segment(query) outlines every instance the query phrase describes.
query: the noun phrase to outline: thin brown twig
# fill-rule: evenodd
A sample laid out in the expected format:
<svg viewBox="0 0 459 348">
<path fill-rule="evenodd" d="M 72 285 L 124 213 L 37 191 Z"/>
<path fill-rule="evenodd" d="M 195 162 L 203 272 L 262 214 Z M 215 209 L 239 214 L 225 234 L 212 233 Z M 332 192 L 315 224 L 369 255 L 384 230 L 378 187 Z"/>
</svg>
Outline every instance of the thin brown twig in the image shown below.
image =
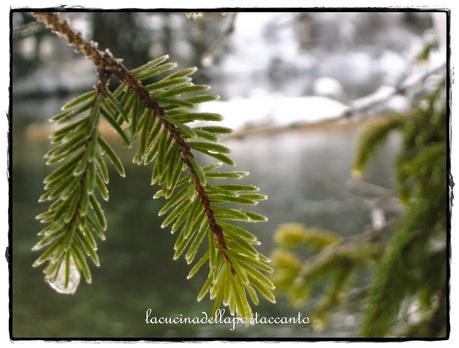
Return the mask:
<svg viewBox="0 0 459 348">
<path fill-rule="evenodd" d="M 395 96 L 400 95 L 405 95 L 407 91 L 423 85 L 430 76 L 443 72 L 446 68 L 446 62 L 428 70 L 413 80 L 408 77 L 400 81 L 393 87 L 391 92 L 384 96 L 375 98 L 375 94 L 371 94 L 353 102 L 350 107 L 344 110 L 337 118 L 343 119 L 349 118 L 356 115 L 360 115 L 366 113 L 375 108 L 386 103 Z M 361 101 L 365 99 L 365 103 Z"/>
</svg>

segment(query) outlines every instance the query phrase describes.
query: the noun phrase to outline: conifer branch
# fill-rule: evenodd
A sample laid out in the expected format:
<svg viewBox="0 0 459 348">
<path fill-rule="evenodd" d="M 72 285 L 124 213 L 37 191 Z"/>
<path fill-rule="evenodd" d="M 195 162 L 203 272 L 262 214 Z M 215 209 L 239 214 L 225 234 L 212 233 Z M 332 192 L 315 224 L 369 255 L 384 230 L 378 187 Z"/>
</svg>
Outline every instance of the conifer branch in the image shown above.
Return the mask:
<svg viewBox="0 0 459 348">
<path fill-rule="evenodd" d="M 68 293 L 73 293 L 78 285 L 79 276 L 70 287 L 72 267 L 81 270 L 88 284 L 92 280 L 90 271 L 85 259 L 85 254 L 90 257 L 96 266 L 100 265 L 99 259 L 96 253 L 97 246 L 93 236 L 94 232 L 103 239 L 103 231 L 106 227 L 105 219 L 100 205 L 95 196 L 96 187 L 103 198 L 107 199 L 105 185 L 108 181 L 108 177 L 102 178 L 97 169 L 97 165 L 101 166 L 103 161 L 99 145 L 102 140 L 98 130 L 99 118 L 99 109 L 105 94 L 107 83 L 107 74 L 99 68 L 98 74 L 99 80 L 93 91 L 88 96 L 87 106 L 91 108 L 89 115 L 62 128 L 53 135 L 52 141 L 58 145 L 47 153 L 48 163 L 62 163 L 68 156 L 72 157 L 47 177 L 44 182 L 46 191 L 41 197 L 39 201 L 45 201 L 54 200 L 48 211 L 37 216 L 40 222 L 50 224 L 39 233 L 44 237 L 32 248 L 36 251 L 48 246 L 48 249 L 34 262 L 34 266 L 38 266 L 44 262 L 49 262 L 44 271 L 46 280 L 59 292 Z M 70 117 L 75 117 L 78 113 L 74 109 L 58 115 L 53 119 L 57 122 L 65 122 Z"/>
<path fill-rule="evenodd" d="M 102 209 L 92 192 L 96 186 L 102 198 L 108 200 L 108 174 L 103 155 L 108 158 L 120 175 L 124 177 L 124 167 L 111 146 L 98 134 L 97 123 L 90 129 L 98 135 L 93 146 L 88 145 L 94 155 L 90 166 L 86 166 L 85 152 L 69 159 L 73 151 L 86 144 L 81 138 L 87 137 L 87 129 L 80 128 L 89 116 L 83 116 L 87 109 L 97 122 L 101 114 L 128 146 L 138 138 L 138 148 L 132 162 L 144 165 L 154 162 L 151 183 L 160 186 L 153 198 L 165 197 L 166 201 L 158 215 L 168 214 L 161 226 L 171 226 L 171 232 L 178 234 L 174 247 L 174 260 L 184 254 L 188 265 L 194 261 L 207 234 L 207 249 L 189 272 L 188 278 L 192 277 L 207 263 L 209 267 L 207 279 L 198 295 L 199 301 L 207 294 L 214 300 L 213 313 L 223 304 L 229 307 L 231 313 L 248 318 L 253 315 L 248 299 L 258 305 L 257 292 L 270 301 L 275 302 L 273 282 L 263 273 L 273 271 L 269 259 L 254 248 L 260 243 L 252 233 L 229 221 L 256 222 L 266 221 L 266 217 L 255 212 L 226 207 L 222 204 L 243 204 L 254 205 L 267 198 L 255 186 L 230 184 L 216 185 L 213 181 L 242 178 L 248 173 L 240 171 L 218 171 L 222 163 L 233 165 L 228 148 L 216 142 L 219 135 L 231 132 L 228 128 L 217 126 L 190 126 L 189 123 L 197 121 L 218 121 L 223 118 L 218 114 L 191 112 L 194 105 L 218 98 L 213 95 L 198 93 L 209 89 L 208 85 L 194 85 L 189 76 L 195 72 L 195 67 L 169 73 L 177 64 L 168 62 L 168 56 L 159 57 L 133 70 L 128 70 L 107 49 L 104 53 L 97 48 L 97 43 L 85 40 L 55 13 L 35 12 L 34 16 L 64 39 L 76 50 L 92 60 L 99 74 L 99 81 L 94 91 L 86 92 L 64 106 L 64 112 L 52 118 L 59 123 L 65 123 L 80 117 L 80 119 L 57 130 L 52 137 L 64 148 L 50 150 L 51 164 L 67 160 L 63 165 L 45 179 L 54 183 L 44 195 L 44 200 L 56 200 L 39 219 L 52 225 L 44 229 L 58 236 L 68 236 L 57 222 L 56 206 L 65 212 L 79 210 L 80 198 L 67 202 L 68 195 L 61 195 L 62 189 L 69 190 L 69 182 L 61 177 L 70 171 L 77 176 L 87 172 L 91 190 L 82 190 L 82 202 L 91 207 L 91 215 L 81 220 L 78 227 L 84 232 L 78 241 L 88 244 L 87 254 L 95 259 L 96 244 L 85 231 L 93 231 L 102 236 L 107 224 Z M 42 247 L 55 243 L 39 257 L 40 263 L 47 261 L 58 279 L 62 273 L 61 240 L 45 236 L 38 244 Z M 90 280 L 90 272 L 81 253 L 72 255 L 78 269 Z M 223 162 L 201 166 L 195 157 L 194 151 Z M 68 285 L 72 266 L 67 256 L 64 290 Z M 122 83 L 112 93 L 107 86 L 113 77 Z M 162 79 L 150 82 L 162 74 L 167 74 Z M 182 95 L 190 93 L 194 94 L 183 99 Z"/>
<path fill-rule="evenodd" d="M 226 252 L 227 248 L 222 228 L 217 222 L 208 197 L 208 193 L 201 183 L 198 175 L 192 163 L 193 155 L 190 148 L 172 123 L 164 119 L 164 110 L 149 94 L 146 88 L 125 68 L 120 59 L 114 58 L 108 49 L 104 52 L 98 49 L 98 44 L 92 41 L 90 42 L 84 40 L 80 32 L 75 32 L 70 26 L 68 22 L 59 17 L 56 13 L 38 12 L 32 14 L 49 28 L 61 36 L 78 52 L 82 53 L 87 57 L 92 60 L 97 69 L 115 77 L 124 83 L 141 99 L 145 106 L 153 110 L 155 116 L 159 117 L 163 126 L 174 140 L 180 149 L 182 159 L 194 180 L 196 191 L 199 196 L 204 210 L 209 222 L 209 227 L 214 234 L 216 240 L 220 247 L 225 260 L 230 261 Z M 232 266 L 230 271 L 234 272 Z"/>
</svg>

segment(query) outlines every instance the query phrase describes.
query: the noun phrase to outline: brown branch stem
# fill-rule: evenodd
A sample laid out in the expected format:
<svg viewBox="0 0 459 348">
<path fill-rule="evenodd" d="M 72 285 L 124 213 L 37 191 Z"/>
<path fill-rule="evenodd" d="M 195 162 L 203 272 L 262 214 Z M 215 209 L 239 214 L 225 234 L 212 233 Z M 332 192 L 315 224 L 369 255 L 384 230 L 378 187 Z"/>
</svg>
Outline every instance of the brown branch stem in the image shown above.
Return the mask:
<svg viewBox="0 0 459 348">
<path fill-rule="evenodd" d="M 34 12 L 33 14 L 36 19 L 42 22 L 59 36 L 66 40 L 76 51 L 83 54 L 93 62 L 99 73 L 103 71 L 110 77 L 114 77 L 123 83 L 142 100 L 145 106 L 153 111 L 154 116 L 159 117 L 162 124 L 167 131 L 174 140 L 180 151 L 182 161 L 186 166 L 195 183 L 195 188 L 199 196 L 205 214 L 209 222 L 209 226 L 225 260 L 230 262 L 227 252 L 227 247 L 222 228 L 217 223 L 214 211 L 212 209 L 206 188 L 200 183 L 199 178 L 189 158 L 193 156 L 191 149 L 172 123 L 168 122 L 164 117 L 164 110 L 162 106 L 151 97 L 148 91 L 126 68 L 121 62 L 121 60 L 117 59 L 107 50 L 104 52 L 98 49 L 98 44 L 93 41 L 86 41 L 79 32 L 74 31 L 67 21 L 61 18 L 57 13 L 47 12 Z"/>
</svg>

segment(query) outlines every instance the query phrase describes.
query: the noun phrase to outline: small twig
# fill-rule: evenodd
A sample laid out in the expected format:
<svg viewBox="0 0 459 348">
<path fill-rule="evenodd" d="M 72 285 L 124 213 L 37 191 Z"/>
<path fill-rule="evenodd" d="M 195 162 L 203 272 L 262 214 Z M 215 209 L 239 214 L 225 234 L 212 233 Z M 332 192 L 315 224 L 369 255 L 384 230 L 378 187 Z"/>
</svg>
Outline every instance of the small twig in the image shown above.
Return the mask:
<svg viewBox="0 0 459 348">
<path fill-rule="evenodd" d="M 346 303 L 344 304 L 349 305 L 361 302 L 361 300 L 365 298 L 369 292 L 370 290 L 368 287 L 366 288 L 362 288 L 352 291 L 346 296 L 344 301 L 341 303 Z"/>
<path fill-rule="evenodd" d="M 348 108 L 340 115 L 336 118 L 348 118 L 357 114 L 361 114 L 375 108 L 388 102 L 392 98 L 397 95 L 402 95 L 406 94 L 407 90 L 411 89 L 417 86 L 421 85 L 432 75 L 436 74 L 440 72 L 446 68 L 446 62 L 440 65 L 427 71 L 416 79 L 409 81 L 410 77 L 405 78 L 393 87 L 391 92 L 379 98 L 374 98 L 375 94 L 371 94 L 359 99 L 354 101 L 349 108 Z"/>
<path fill-rule="evenodd" d="M 351 179 L 346 183 L 348 187 L 354 188 L 366 193 L 385 197 L 389 196 L 393 197 L 395 195 L 394 194 L 393 190 L 365 181 L 361 178 L 356 178 Z"/>
<path fill-rule="evenodd" d="M 334 182 L 328 177 L 324 175 L 316 176 L 316 180 L 326 189 L 335 193 L 340 197 L 355 206 L 360 207 L 367 209 L 371 209 L 375 207 L 376 203 L 376 199 L 367 199 L 363 197 L 355 195 L 348 190 L 343 188 L 339 185 Z"/>
<path fill-rule="evenodd" d="M 376 195 L 376 197 L 370 199 L 354 194 L 348 189 L 342 187 L 334 182 L 329 178 L 323 175 L 317 177 L 317 180 L 327 189 L 334 192 L 339 196 L 354 206 L 363 208 L 369 210 L 371 222 L 373 229 L 378 230 L 384 227 L 386 222 L 385 219 L 385 210 L 396 212 L 400 211 L 399 207 L 400 207 L 398 200 L 392 191 L 363 181 L 359 179 L 355 179 L 357 183 L 360 183 L 360 186 L 355 185 L 357 189 L 362 190 L 362 186 L 368 194 L 370 190 L 372 195 Z"/>
<path fill-rule="evenodd" d="M 350 249 L 354 248 L 357 243 L 372 243 L 379 240 L 384 234 L 386 232 L 392 228 L 399 219 L 393 218 L 387 222 L 383 228 L 377 230 L 373 229 L 368 229 L 368 230 L 352 236 L 350 238 L 346 239 L 339 243 L 327 247 L 320 252 L 316 255 L 311 258 L 307 263 L 305 263 L 298 274 L 298 278 L 303 279 L 310 269 L 314 268 L 316 264 L 318 264 L 332 255 Z"/>
<path fill-rule="evenodd" d="M 19 38 L 21 38 L 29 36 L 37 33 L 45 29 L 45 28 L 41 23 L 34 21 L 26 24 L 20 25 L 13 28 L 13 33 L 14 37 Z"/>
<path fill-rule="evenodd" d="M 311 14 L 307 12 L 302 12 L 288 18 L 279 23 L 276 23 L 272 25 L 272 29 L 277 30 L 283 29 L 287 27 L 289 29 L 292 25 L 302 21 L 310 18 Z"/>
<path fill-rule="evenodd" d="M 229 18 L 226 26 L 217 39 L 216 39 L 202 56 L 201 63 L 203 66 L 207 66 L 211 65 L 216 56 L 221 52 L 225 45 L 227 39 L 231 35 L 235 28 L 235 21 L 237 16 L 237 12 L 232 12 L 234 13 L 229 14 Z"/>
</svg>

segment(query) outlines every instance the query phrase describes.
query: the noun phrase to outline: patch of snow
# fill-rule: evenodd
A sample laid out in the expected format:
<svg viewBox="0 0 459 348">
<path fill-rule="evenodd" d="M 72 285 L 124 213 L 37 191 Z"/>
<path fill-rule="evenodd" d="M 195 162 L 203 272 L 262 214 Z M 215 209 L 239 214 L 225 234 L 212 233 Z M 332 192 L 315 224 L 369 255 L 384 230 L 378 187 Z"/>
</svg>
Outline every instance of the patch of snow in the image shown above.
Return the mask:
<svg viewBox="0 0 459 348">
<path fill-rule="evenodd" d="M 249 98 L 232 98 L 226 101 L 215 101 L 203 104 L 199 107 L 198 111 L 203 112 L 215 112 L 224 115 L 223 125 L 235 129 L 241 129 L 248 126 L 255 125 L 270 124 L 286 126 L 301 122 L 316 122 L 340 116 L 346 110 L 347 106 L 337 101 L 327 97 L 319 96 L 288 97 L 277 94 L 268 94 L 258 91 Z"/>
<path fill-rule="evenodd" d="M 313 91 L 315 95 L 329 97 L 338 99 L 343 96 L 343 89 L 341 85 L 337 80 L 330 77 L 321 77 L 314 81 L 313 87 Z"/>
<path fill-rule="evenodd" d="M 379 58 L 377 63 L 380 72 L 383 77 L 385 83 L 390 84 L 395 84 L 402 75 L 406 70 L 407 65 L 407 61 L 398 53 L 394 51 L 389 50 L 384 52 Z"/>
<path fill-rule="evenodd" d="M 361 109 L 365 108 L 369 106 L 377 101 L 388 98 L 394 93 L 395 89 L 393 86 L 389 86 L 385 85 L 377 89 L 373 94 L 354 100 L 352 104 L 352 107 L 357 109 Z"/>
<path fill-rule="evenodd" d="M 34 56 L 36 48 L 36 38 L 34 37 L 27 37 L 23 39 L 20 43 L 19 50 L 20 48 L 21 53 L 26 59 L 30 59 Z"/>
<path fill-rule="evenodd" d="M 279 30 L 271 27 L 279 22 L 279 14 L 275 13 L 241 13 L 236 17 L 235 26 L 235 30 L 230 39 L 230 43 L 232 47 L 231 53 L 224 57 L 222 64 L 223 70 L 228 73 L 253 73 L 259 71 L 267 71 L 272 61 L 277 59 L 285 62 L 296 63 L 298 55 L 298 40 L 296 39 L 293 27 L 288 30 Z"/>
<path fill-rule="evenodd" d="M 410 110 L 411 104 L 408 98 L 405 97 L 400 95 L 395 95 L 389 99 L 385 105 L 386 110 L 390 112 L 394 112 L 401 113 L 407 112 Z"/>
<path fill-rule="evenodd" d="M 443 45 L 446 45 L 447 32 L 446 29 L 447 29 L 446 22 L 446 13 L 437 12 L 432 14 L 435 31 L 440 41 Z"/>
<path fill-rule="evenodd" d="M 384 210 L 378 207 L 376 207 L 371 210 L 371 216 L 372 228 L 377 231 L 382 229 L 386 226 L 386 221 L 385 217 Z"/>
</svg>

